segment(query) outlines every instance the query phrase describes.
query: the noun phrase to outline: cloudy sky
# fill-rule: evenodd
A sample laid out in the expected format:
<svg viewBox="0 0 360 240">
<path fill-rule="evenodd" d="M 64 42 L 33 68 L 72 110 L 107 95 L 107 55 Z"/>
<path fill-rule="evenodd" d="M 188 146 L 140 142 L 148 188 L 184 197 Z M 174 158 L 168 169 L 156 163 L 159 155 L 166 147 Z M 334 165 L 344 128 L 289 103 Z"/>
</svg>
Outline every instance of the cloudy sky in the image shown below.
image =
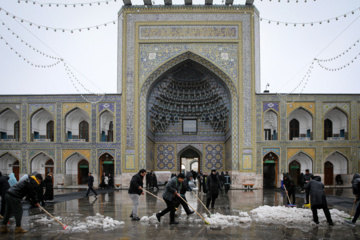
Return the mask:
<svg viewBox="0 0 360 240">
<path fill-rule="evenodd" d="M 98 93 L 116 93 L 117 85 L 117 14 L 122 6 L 122 0 L 109 0 L 108 4 L 104 3 L 80 6 L 46 6 L 14 0 L 0 2 L 0 34 L 3 38 L 0 42 L 0 94 L 67 94 L 78 93 L 68 76 L 63 63 L 50 67 L 42 68 L 31 66 L 27 61 L 36 65 L 53 65 L 57 60 L 40 54 L 26 46 L 23 41 L 47 55 L 63 59 L 84 87 L 76 85 L 81 93 L 87 93 L 87 90 Z M 360 39 L 360 1 L 356 0 L 283 0 L 254 0 L 262 18 L 273 20 L 270 24 L 268 20 L 261 21 L 261 84 L 263 92 L 268 82 L 271 92 L 289 93 L 293 91 L 307 93 L 360 93 L 360 42 L 356 41 Z M 325 59 L 336 57 L 344 52 L 347 54 L 330 62 L 322 63 L 329 68 L 336 68 L 346 65 L 341 71 L 325 71 L 316 62 L 304 89 L 303 84 L 296 88 L 301 82 L 314 58 Z M 80 28 L 99 25 L 116 20 L 116 24 L 111 23 L 101 27 L 74 33 L 48 30 L 43 27 L 38 28 L 37 25 L 68 29 Z M 85 0 L 48 0 L 45 2 L 60 3 L 90 3 Z M 291 23 L 308 23 L 322 21 L 322 24 L 316 23 L 303 26 L 298 24 L 277 24 L 277 21 Z M 234 4 L 244 4 L 246 0 L 234 0 Z M 193 0 L 193 4 L 203 4 L 204 0 Z M 183 1 L 173 0 L 173 4 L 183 4 Z M 133 1 L 133 5 L 142 4 L 141 0 Z M 155 0 L 155 4 L 163 4 L 163 0 Z M 222 4 L 222 0 L 214 0 L 214 4 Z M 33 22 L 32 27 L 26 21 Z M 358 56 L 354 63 L 350 61 Z M 20 19 L 26 20 L 23 24 Z M 328 24 L 327 19 L 332 19 Z M 337 21 L 333 18 L 338 17 Z"/>
</svg>

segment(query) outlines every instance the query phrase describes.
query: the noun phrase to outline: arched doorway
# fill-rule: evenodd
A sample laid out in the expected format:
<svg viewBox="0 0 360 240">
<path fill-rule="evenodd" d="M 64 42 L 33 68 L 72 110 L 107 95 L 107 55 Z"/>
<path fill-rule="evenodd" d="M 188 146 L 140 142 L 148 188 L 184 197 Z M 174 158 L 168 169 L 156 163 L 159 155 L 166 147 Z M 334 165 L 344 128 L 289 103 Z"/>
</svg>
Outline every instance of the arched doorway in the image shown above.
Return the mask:
<svg viewBox="0 0 360 240">
<path fill-rule="evenodd" d="M 289 136 L 289 140 L 293 140 L 293 138 L 298 138 L 299 136 L 299 121 L 296 119 L 292 119 L 290 122 L 290 126 L 289 128 L 290 132 Z"/>
<path fill-rule="evenodd" d="M 266 154 L 264 158 L 263 159 L 263 187 L 266 188 L 274 188 L 276 187 L 278 171 L 278 156 L 275 154 L 271 152 L 267 154 Z"/>
<path fill-rule="evenodd" d="M 114 176 L 114 158 L 109 154 L 106 153 L 102 155 L 99 160 L 100 168 L 100 180 L 101 182 L 102 178 L 104 172 L 108 177 L 108 174 L 111 174 L 111 176 Z"/>
<path fill-rule="evenodd" d="M 197 163 L 198 166 L 200 166 L 200 155 L 194 150 L 190 148 L 181 153 L 180 158 L 180 164 L 179 164 L 181 169 L 179 169 L 182 173 L 184 167 L 185 170 L 184 171 L 185 173 L 191 171 L 191 164 Z M 198 170 L 199 172 L 199 167 Z"/>
<path fill-rule="evenodd" d="M 18 160 L 17 160 L 13 163 L 12 168 L 12 169 L 16 179 L 19 181 L 20 165 Z"/>
<path fill-rule="evenodd" d="M 83 159 L 78 164 L 78 184 L 87 184 L 88 181 L 89 165 L 88 161 L 87 161 Z"/>
<path fill-rule="evenodd" d="M 289 165 L 289 174 L 291 178 L 292 178 L 296 186 L 298 185 L 298 178 L 300 174 L 301 165 L 300 164 L 298 161 L 292 161 Z"/>
<path fill-rule="evenodd" d="M 51 159 L 49 159 L 45 164 L 45 178 L 49 172 L 50 173 L 54 174 L 54 161 Z M 52 182 L 54 183 L 54 178 L 52 178 Z"/>
<path fill-rule="evenodd" d="M 333 185 L 333 180 L 334 176 L 333 175 L 334 171 L 334 167 L 333 165 L 330 161 L 326 161 L 328 162 L 325 162 L 324 167 L 324 176 L 325 174 L 324 179 L 325 177 L 324 181 L 325 185 Z"/>
<path fill-rule="evenodd" d="M 328 119 L 327 118 L 324 122 L 324 140 L 327 140 L 328 137 L 332 137 L 333 133 L 332 132 L 333 127 L 332 126 L 332 121 Z"/>
</svg>

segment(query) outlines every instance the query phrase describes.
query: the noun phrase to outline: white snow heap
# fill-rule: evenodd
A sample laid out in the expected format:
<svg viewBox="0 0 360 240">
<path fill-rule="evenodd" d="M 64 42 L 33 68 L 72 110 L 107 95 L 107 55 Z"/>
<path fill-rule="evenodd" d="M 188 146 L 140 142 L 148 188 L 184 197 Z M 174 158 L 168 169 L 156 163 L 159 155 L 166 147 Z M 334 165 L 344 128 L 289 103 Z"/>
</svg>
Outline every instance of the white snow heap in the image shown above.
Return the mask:
<svg viewBox="0 0 360 240">
<path fill-rule="evenodd" d="M 153 214 L 153 215 L 149 217 L 147 216 L 143 216 L 140 220 L 140 222 L 147 222 L 151 223 L 155 224 L 153 223 L 158 223 L 158 221 L 155 214 Z"/>
<path fill-rule="evenodd" d="M 239 212 L 239 216 L 229 215 L 223 215 L 219 213 L 212 214 L 209 218 L 206 214 L 203 214 L 203 215 L 205 219 L 210 225 L 210 227 L 222 227 L 220 228 L 239 226 L 243 224 L 251 223 L 251 219 L 247 212 Z"/>
<path fill-rule="evenodd" d="M 314 226 L 312 211 L 310 209 L 298 208 L 294 207 L 276 206 L 266 206 L 261 206 L 255 209 L 250 212 L 252 219 L 257 222 L 270 223 L 278 224 L 282 224 L 287 227 L 298 228 L 306 228 Z M 334 209 L 330 210 L 331 217 L 335 225 L 344 224 L 344 218 L 349 217 L 348 213 Z M 319 221 L 320 225 L 327 225 L 326 218 L 322 209 L 318 209 L 318 213 Z"/>
</svg>

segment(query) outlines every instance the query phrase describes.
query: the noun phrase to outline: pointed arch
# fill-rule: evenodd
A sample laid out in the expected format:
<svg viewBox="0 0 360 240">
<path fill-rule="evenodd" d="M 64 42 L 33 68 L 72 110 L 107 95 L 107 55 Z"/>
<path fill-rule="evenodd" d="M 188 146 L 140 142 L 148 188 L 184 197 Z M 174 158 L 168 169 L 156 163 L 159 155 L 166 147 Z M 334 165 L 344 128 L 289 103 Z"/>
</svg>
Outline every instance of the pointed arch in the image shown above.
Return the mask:
<svg viewBox="0 0 360 240">
<path fill-rule="evenodd" d="M 85 160 L 88 164 L 87 172 L 89 171 L 88 169 L 90 165 L 90 160 L 80 153 L 76 151 L 69 156 L 68 156 L 64 162 L 65 166 L 65 185 L 76 185 L 80 183 L 82 183 L 82 181 L 87 173 L 86 174 L 79 171 L 80 167 L 79 168 L 79 163 Z"/>
<path fill-rule="evenodd" d="M 35 172 L 45 175 L 45 165 L 48 160 L 49 160 L 53 158 L 50 156 L 45 152 L 42 151 L 40 152 L 31 158 L 30 163 L 30 173 Z"/>
<path fill-rule="evenodd" d="M 349 129 L 348 131 L 349 125 L 349 117 L 347 113 L 343 110 L 340 108 L 336 106 L 328 110 L 324 115 L 323 121 L 324 125 L 324 138 L 326 141 L 329 137 L 331 139 L 335 138 L 338 138 L 349 139 Z"/>
<path fill-rule="evenodd" d="M 18 157 L 17 157 L 12 153 L 8 151 L 6 151 L 0 155 L 0 167 L 2 174 L 9 174 L 13 172 L 13 168 L 12 165 L 16 162 L 18 161 L 20 165 L 20 162 Z"/>
<path fill-rule="evenodd" d="M 194 162 L 198 162 L 198 171 L 200 171 L 202 166 L 202 162 L 203 156 L 200 150 L 199 150 L 195 147 L 191 145 L 185 146 L 182 150 L 177 153 L 178 165 L 179 165 L 178 168 L 181 172 L 181 166 L 183 163 L 181 161 L 181 156 L 188 151 L 194 151 L 199 157 L 199 159 L 191 162 L 190 165 L 194 163 Z"/>
<path fill-rule="evenodd" d="M 20 118 L 18 114 L 10 108 L 7 108 L 0 112 L 0 135 L 1 139 L 13 141 L 15 140 L 18 141 L 20 140 Z"/>
<path fill-rule="evenodd" d="M 313 136 L 313 121 L 314 117 L 312 113 L 307 109 L 300 106 L 292 111 L 289 115 L 288 119 L 289 125 L 289 140 L 294 140 L 294 138 L 300 138 L 303 140 L 312 140 Z M 299 122 L 298 130 L 291 129 L 291 122 L 295 119 Z"/>
<path fill-rule="evenodd" d="M 230 77 L 214 64 L 208 60 L 190 51 L 187 51 L 171 59 L 152 72 L 143 84 L 142 83 L 140 94 L 140 117 L 139 115 L 140 123 L 140 128 L 139 132 L 143 133 L 147 133 L 147 99 L 151 90 L 160 79 L 165 74 L 171 69 L 186 61 L 190 60 L 201 66 L 202 68 L 206 69 L 220 80 L 221 83 L 228 92 L 230 100 L 230 118 L 231 126 L 230 126 L 232 138 L 231 139 L 233 147 L 231 156 L 234 160 L 231 165 L 231 167 L 237 169 L 238 167 L 238 162 L 234 159 L 238 159 L 238 119 L 238 95 L 236 87 Z M 146 134 L 140 134 L 139 140 L 139 150 L 140 154 L 139 159 L 139 167 L 146 168 L 146 153 L 147 149 L 146 146 L 147 142 L 146 139 L 147 138 Z"/>
<path fill-rule="evenodd" d="M 70 141 L 78 140 L 80 136 L 80 123 L 84 121 L 88 123 L 88 127 L 87 131 L 88 135 L 88 139 L 84 139 L 88 141 L 89 141 L 90 127 L 91 120 L 89 114 L 85 111 L 78 107 L 76 107 L 71 110 L 65 115 L 65 140 Z"/>
<path fill-rule="evenodd" d="M 295 160 L 300 163 L 301 167 L 300 172 L 305 172 L 306 168 L 310 170 L 310 173 L 312 173 L 314 168 L 314 159 L 305 152 L 301 150 L 290 156 L 290 157 L 287 162 L 288 167 L 289 166 L 291 162 Z"/>
<path fill-rule="evenodd" d="M 278 140 L 279 133 L 279 120 L 278 113 L 273 109 L 269 109 L 265 111 L 263 115 L 263 126 L 264 136 L 263 134 L 264 140 Z"/>
<path fill-rule="evenodd" d="M 38 141 L 46 139 L 48 139 L 51 141 L 55 140 L 54 139 L 54 124 L 55 118 L 51 112 L 46 109 L 42 107 L 41 107 L 31 114 L 30 118 L 30 137 L 31 141 Z M 52 127 L 48 125 L 51 121 L 52 123 Z"/>
<path fill-rule="evenodd" d="M 113 129 L 114 125 L 114 120 L 115 118 L 113 113 L 107 109 L 105 109 L 99 113 L 99 141 L 104 142 L 113 142 L 114 137 L 114 133 Z"/>
<path fill-rule="evenodd" d="M 334 175 L 343 174 L 348 174 L 349 172 L 349 159 L 345 154 L 340 151 L 336 150 L 326 156 L 324 162 L 331 162 L 333 165 L 334 171 Z"/>
</svg>

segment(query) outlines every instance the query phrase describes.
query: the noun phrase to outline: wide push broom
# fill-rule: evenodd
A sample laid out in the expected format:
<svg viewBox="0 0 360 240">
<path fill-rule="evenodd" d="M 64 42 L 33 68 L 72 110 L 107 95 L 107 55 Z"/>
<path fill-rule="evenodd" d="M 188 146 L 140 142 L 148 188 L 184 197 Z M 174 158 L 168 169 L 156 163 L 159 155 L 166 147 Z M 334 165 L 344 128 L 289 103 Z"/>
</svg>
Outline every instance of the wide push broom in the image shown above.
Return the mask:
<svg viewBox="0 0 360 240">
<path fill-rule="evenodd" d="M 190 207 L 204 220 L 205 224 L 210 225 L 210 223 L 204 219 L 204 217 L 199 214 L 188 202 L 187 204 L 187 200 L 186 202 L 180 195 L 179 198 L 183 201 Z"/>
<path fill-rule="evenodd" d="M 47 211 L 42 207 L 39 205 L 39 208 L 42 210 L 55 220 L 62 225 L 64 230 L 65 230 L 68 225 L 66 225 L 62 223 Z"/>
<path fill-rule="evenodd" d="M 284 205 L 287 207 L 296 207 L 296 205 L 292 204 L 291 203 L 288 193 L 288 192 L 285 185 L 282 186 L 284 186 L 288 201 L 289 201 L 289 204 Z"/>
</svg>

